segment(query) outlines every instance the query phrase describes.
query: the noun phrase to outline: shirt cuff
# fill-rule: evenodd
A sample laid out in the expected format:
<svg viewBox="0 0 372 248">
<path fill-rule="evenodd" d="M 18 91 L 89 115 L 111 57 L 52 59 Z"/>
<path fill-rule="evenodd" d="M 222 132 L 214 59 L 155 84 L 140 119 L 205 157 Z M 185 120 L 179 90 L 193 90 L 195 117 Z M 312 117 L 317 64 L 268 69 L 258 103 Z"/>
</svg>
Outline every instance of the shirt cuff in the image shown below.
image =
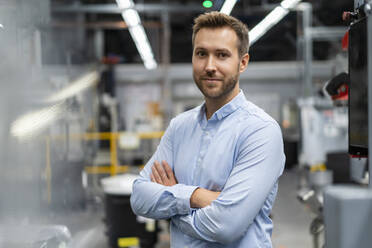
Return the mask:
<svg viewBox="0 0 372 248">
<path fill-rule="evenodd" d="M 190 198 L 192 194 L 198 187 L 199 186 L 194 186 L 179 184 L 177 184 L 172 187 L 175 187 L 175 191 L 173 193 L 177 200 L 177 210 L 178 214 L 183 215 L 190 214 L 192 210 L 190 207 Z"/>
</svg>

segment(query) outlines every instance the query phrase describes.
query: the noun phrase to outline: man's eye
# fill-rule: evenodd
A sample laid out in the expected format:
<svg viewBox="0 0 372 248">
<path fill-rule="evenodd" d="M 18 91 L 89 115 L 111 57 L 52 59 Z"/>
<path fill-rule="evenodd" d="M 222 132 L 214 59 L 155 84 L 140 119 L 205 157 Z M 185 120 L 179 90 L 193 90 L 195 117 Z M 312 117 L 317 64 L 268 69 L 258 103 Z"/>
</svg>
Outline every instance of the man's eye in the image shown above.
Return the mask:
<svg viewBox="0 0 372 248">
<path fill-rule="evenodd" d="M 197 51 L 199 52 L 196 52 L 196 55 L 200 57 L 201 57 L 205 56 L 205 52 L 201 51 Z"/>
<path fill-rule="evenodd" d="M 224 58 L 228 57 L 228 54 L 224 53 L 219 53 L 218 56 L 220 58 Z"/>
</svg>

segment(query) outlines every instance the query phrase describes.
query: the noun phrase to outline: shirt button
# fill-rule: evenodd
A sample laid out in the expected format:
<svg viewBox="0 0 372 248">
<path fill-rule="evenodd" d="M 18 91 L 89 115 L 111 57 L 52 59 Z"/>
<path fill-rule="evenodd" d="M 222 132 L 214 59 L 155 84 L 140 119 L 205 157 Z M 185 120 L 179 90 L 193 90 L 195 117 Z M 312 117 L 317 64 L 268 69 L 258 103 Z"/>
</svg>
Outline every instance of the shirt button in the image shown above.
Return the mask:
<svg viewBox="0 0 372 248">
<path fill-rule="evenodd" d="M 205 132 L 205 133 L 208 137 L 209 133 L 209 132 Z"/>
</svg>

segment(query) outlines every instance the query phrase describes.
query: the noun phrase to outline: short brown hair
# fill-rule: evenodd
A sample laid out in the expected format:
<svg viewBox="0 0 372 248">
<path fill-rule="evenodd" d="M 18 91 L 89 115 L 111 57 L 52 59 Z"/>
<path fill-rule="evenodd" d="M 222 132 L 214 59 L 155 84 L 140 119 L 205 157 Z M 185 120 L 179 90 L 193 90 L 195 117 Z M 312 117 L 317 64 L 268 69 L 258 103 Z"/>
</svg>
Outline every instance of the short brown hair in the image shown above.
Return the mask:
<svg viewBox="0 0 372 248">
<path fill-rule="evenodd" d="M 249 42 L 248 29 L 246 25 L 239 20 L 231 16 L 215 11 L 199 15 L 198 17 L 194 19 L 193 31 L 192 38 L 192 45 L 194 46 L 195 37 L 198 32 L 203 28 L 215 28 L 230 27 L 236 34 L 238 38 L 239 43 L 237 44 L 239 56 L 241 57 L 248 52 L 249 48 Z"/>
</svg>

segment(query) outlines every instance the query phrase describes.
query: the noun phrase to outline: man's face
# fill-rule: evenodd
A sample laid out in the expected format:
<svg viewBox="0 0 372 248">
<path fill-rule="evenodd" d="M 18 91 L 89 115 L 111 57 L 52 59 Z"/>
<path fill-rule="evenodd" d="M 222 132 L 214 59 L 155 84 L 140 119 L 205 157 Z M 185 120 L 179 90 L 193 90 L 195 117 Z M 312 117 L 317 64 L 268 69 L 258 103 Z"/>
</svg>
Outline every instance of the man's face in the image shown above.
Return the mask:
<svg viewBox="0 0 372 248">
<path fill-rule="evenodd" d="M 238 43 L 238 38 L 235 32 L 230 27 L 224 27 L 220 28 L 201 28 L 195 37 L 193 54 L 192 58 L 193 70 L 193 77 L 196 84 L 206 98 L 213 99 L 222 99 L 229 96 L 231 94 L 237 94 L 239 91 L 238 79 L 241 72 L 244 71 L 247 65 L 249 58 L 248 53 L 241 58 L 239 57 L 237 45 Z"/>
</svg>

